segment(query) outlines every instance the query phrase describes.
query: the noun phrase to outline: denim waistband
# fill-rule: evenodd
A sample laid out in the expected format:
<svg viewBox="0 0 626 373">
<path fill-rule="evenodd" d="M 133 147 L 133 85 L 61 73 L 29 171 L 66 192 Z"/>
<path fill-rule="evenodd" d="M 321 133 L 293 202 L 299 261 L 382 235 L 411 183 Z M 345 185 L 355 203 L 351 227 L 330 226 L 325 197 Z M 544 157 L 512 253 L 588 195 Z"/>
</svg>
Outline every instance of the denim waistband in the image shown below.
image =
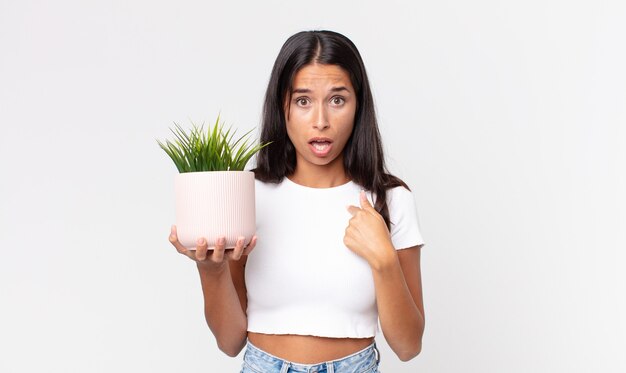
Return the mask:
<svg viewBox="0 0 626 373">
<path fill-rule="evenodd" d="M 365 372 L 376 372 L 380 359 L 380 354 L 374 342 L 369 346 L 348 356 L 335 360 L 312 364 L 303 364 L 291 362 L 277 357 L 266 352 L 253 345 L 249 340 L 244 356 L 244 372 L 267 373 L 273 372 L 280 373 L 303 372 L 310 373 L 342 373 Z"/>
</svg>

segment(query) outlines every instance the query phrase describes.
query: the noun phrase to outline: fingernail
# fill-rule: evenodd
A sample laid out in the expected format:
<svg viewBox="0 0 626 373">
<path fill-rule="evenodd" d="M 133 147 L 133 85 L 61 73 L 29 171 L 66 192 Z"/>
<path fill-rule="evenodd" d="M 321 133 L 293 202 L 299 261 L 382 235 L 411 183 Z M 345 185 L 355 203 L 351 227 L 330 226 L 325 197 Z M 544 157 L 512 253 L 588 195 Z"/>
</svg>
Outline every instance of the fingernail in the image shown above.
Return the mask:
<svg viewBox="0 0 626 373">
<path fill-rule="evenodd" d="M 225 243 L 225 239 L 224 237 L 220 237 L 218 240 L 218 244 L 222 245 L 223 244 Z"/>
<path fill-rule="evenodd" d="M 205 239 L 201 238 L 197 240 L 197 244 L 200 245 L 204 244 L 204 240 Z"/>
</svg>

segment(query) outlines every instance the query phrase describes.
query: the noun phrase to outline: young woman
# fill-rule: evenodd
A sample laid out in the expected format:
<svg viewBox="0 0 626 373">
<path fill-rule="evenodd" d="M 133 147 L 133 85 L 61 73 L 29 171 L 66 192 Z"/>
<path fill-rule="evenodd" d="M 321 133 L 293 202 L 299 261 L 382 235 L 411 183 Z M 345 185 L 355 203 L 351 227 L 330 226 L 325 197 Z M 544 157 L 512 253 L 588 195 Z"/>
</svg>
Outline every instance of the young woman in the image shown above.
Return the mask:
<svg viewBox="0 0 626 373">
<path fill-rule="evenodd" d="M 234 249 L 226 251 L 222 239 L 210 250 L 201 237 L 195 251 L 189 251 L 178 243 L 174 225 L 169 239 L 177 250 L 197 262 L 204 295 L 206 320 L 221 350 L 234 357 L 246 346 L 242 372 L 378 372 L 379 356 L 374 339 L 380 327 L 391 349 L 405 362 L 421 352 L 424 321 L 420 267 L 420 250 L 423 243 L 413 196 L 404 182 L 386 171 L 371 91 L 362 59 L 354 44 L 343 35 L 328 30 L 296 33 L 285 42 L 275 62 L 265 97 L 261 141 L 273 143 L 259 152 L 255 169 L 257 234 L 246 248 L 242 236 Z"/>
</svg>

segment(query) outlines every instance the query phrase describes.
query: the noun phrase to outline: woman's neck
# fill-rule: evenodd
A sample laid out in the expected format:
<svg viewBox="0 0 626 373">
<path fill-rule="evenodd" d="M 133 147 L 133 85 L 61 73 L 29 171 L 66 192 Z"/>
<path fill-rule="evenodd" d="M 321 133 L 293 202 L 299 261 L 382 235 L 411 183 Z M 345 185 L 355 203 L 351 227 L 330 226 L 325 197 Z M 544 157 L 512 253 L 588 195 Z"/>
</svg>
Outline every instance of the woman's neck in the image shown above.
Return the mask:
<svg viewBox="0 0 626 373">
<path fill-rule="evenodd" d="M 291 181 L 301 185 L 313 188 L 329 188 L 339 186 L 345 184 L 351 180 L 346 174 L 342 164 L 341 167 L 336 167 L 318 166 L 310 167 L 304 166 L 300 167 L 296 166 L 296 169 L 293 174 L 288 176 Z"/>
</svg>

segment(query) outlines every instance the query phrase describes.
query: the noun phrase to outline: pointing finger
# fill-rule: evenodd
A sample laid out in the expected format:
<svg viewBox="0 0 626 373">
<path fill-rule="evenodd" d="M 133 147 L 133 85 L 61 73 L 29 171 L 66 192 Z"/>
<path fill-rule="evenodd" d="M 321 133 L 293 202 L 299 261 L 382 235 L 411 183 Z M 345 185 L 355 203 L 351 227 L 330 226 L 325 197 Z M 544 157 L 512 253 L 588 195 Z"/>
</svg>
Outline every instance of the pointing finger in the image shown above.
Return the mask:
<svg viewBox="0 0 626 373">
<path fill-rule="evenodd" d="M 366 194 L 364 190 L 361 190 L 360 195 L 360 203 L 362 208 L 365 209 L 373 209 L 372 205 L 371 204 L 367 198 Z"/>
</svg>

